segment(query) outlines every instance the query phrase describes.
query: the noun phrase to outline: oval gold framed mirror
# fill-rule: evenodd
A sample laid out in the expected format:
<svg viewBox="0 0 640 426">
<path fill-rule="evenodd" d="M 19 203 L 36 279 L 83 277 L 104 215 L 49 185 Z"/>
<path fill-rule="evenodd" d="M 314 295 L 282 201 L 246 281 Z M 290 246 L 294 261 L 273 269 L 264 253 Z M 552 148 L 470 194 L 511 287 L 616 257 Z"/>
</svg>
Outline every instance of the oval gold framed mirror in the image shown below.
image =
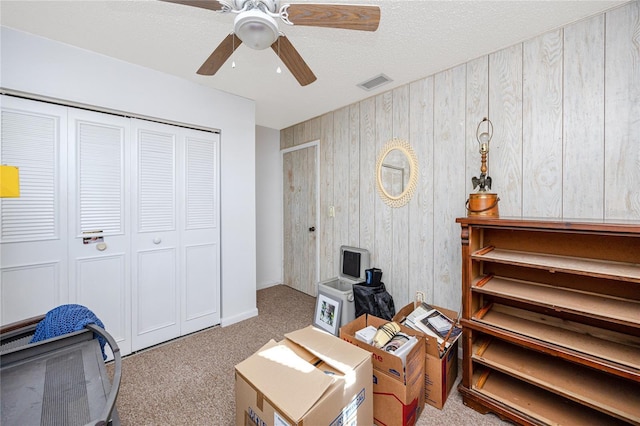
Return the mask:
<svg viewBox="0 0 640 426">
<path fill-rule="evenodd" d="M 385 203 L 390 206 L 395 208 L 404 206 L 408 203 L 416 189 L 418 178 L 418 166 L 416 154 L 408 142 L 400 139 L 394 138 L 385 145 L 380 152 L 376 165 L 376 179 L 378 192 Z"/>
</svg>

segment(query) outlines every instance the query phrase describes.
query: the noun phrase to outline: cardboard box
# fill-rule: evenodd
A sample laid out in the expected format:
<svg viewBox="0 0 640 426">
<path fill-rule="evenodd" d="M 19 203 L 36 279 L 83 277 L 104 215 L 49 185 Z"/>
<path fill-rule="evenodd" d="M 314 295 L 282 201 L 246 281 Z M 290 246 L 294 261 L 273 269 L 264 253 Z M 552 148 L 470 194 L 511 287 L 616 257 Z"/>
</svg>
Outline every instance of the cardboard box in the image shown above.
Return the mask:
<svg viewBox="0 0 640 426">
<path fill-rule="evenodd" d="M 279 342 L 271 340 L 258 351 L 235 367 L 236 381 L 236 426 L 256 425 L 265 426 L 324 425 L 333 426 L 373 424 L 372 367 L 371 354 L 315 327 L 310 326 L 285 335 L 285 339 Z"/>
<path fill-rule="evenodd" d="M 457 342 L 449 347 L 442 357 L 439 356 L 438 344 L 436 339 L 426 334 L 416 331 L 422 335 L 425 339 L 425 347 L 426 351 L 425 364 L 424 390 L 426 403 L 427 403 L 437 408 L 442 409 L 457 377 L 458 373 L 458 346 Z M 410 303 L 398 311 L 394 318 L 395 322 L 400 322 L 414 310 L 415 303 Z M 457 313 L 453 311 L 433 305 L 431 305 L 453 320 L 457 317 Z"/>
<path fill-rule="evenodd" d="M 399 357 L 355 338 L 356 332 L 370 325 L 377 328 L 389 321 L 366 314 L 340 328 L 340 337 L 350 343 L 371 352 L 373 360 L 373 386 L 374 420 L 377 425 L 391 425 L 408 426 L 415 424 L 424 406 L 424 388 L 425 342 L 423 334 L 407 327 L 401 326 L 401 331 L 418 339 L 416 344 L 407 355 L 405 367 Z"/>
</svg>

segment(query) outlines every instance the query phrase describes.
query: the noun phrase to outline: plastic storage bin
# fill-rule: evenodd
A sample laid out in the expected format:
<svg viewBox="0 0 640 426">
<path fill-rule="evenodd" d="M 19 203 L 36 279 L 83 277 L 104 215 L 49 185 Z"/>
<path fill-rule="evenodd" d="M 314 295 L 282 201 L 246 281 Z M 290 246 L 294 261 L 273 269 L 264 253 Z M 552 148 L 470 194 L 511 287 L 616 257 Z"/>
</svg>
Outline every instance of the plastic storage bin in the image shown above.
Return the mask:
<svg viewBox="0 0 640 426">
<path fill-rule="evenodd" d="M 329 295 L 342 301 L 342 309 L 340 317 L 340 322 L 339 326 L 345 325 L 355 319 L 355 308 L 353 292 L 353 284 L 345 281 L 341 281 L 337 279 L 333 279 L 318 283 L 318 291 Z"/>
<path fill-rule="evenodd" d="M 340 267 L 338 277 L 323 281 L 318 283 L 318 291 L 326 294 L 342 301 L 342 308 L 339 327 L 347 324 L 355 319 L 355 307 L 353 291 L 353 284 L 361 283 L 365 281 L 365 270 L 369 269 L 370 259 L 368 250 L 364 249 L 346 246 L 341 246 L 340 251 Z"/>
</svg>

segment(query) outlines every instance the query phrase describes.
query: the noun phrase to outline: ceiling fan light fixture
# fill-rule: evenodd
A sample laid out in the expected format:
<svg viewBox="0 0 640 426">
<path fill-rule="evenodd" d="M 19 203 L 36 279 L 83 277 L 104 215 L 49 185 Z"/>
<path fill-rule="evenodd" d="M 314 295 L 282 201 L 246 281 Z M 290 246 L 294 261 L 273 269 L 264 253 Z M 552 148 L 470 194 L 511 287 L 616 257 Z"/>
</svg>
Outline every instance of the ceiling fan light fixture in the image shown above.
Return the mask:
<svg viewBox="0 0 640 426">
<path fill-rule="evenodd" d="M 237 15 L 234 22 L 234 32 L 241 41 L 251 48 L 257 50 L 262 50 L 268 48 L 277 40 L 279 35 L 277 23 L 271 16 L 257 9 L 253 9 L 243 12 Z"/>
</svg>

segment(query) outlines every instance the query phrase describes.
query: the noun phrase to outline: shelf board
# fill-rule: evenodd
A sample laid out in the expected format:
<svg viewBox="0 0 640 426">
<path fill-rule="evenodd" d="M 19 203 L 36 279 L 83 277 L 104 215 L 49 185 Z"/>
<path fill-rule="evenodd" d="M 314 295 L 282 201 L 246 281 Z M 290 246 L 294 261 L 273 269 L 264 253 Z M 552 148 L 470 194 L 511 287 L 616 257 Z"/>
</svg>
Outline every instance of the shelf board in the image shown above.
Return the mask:
<svg viewBox="0 0 640 426">
<path fill-rule="evenodd" d="M 551 272 L 564 272 L 574 274 L 627 281 L 640 284 L 640 264 L 623 262 L 607 261 L 596 259 L 554 255 L 540 253 L 516 251 L 485 247 L 471 254 L 472 259 L 478 261 L 488 261 L 547 270 Z"/>
<path fill-rule="evenodd" d="M 640 221 L 636 220 L 626 220 L 612 219 L 608 220 L 596 219 L 585 219 L 581 218 L 571 219 L 560 219 L 536 217 L 506 216 L 501 216 L 498 222 L 494 217 L 486 216 L 467 216 L 456 218 L 457 223 L 472 225 L 487 228 L 493 228 L 510 229 L 518 231 L 523 231 L 532 230 L 539 231 L 540 229 L 554 231 L 577 233 L 591 233 L 620 235 L 637 236 L 640 225 Z"/>
<path fill-rule="evenodd" d="M 633 422 L 640 423 L 640 394 L 637 383 L 598 371 L 560 360 L 554 357 L 534 352 L 505 342 L 498 339 L 492 339 L 482 342 L 478 342 L 474 346 L 473 360 L 477 362 L 572 400 L 577 401 L 610 415 Z"/>
<path fill-rule="evenodd" d="M 635 338 L 629 336 L 628 344 L 608 340 L 601 336 L 597 335 L 589 328 L 579 329 L 580 325 L 556 319 L 544 315 L 531 313 L 523 310 L 494 303 L 491 308 L 480 316 L 473 316 L 472 321 L 506 330 L 563 348 L 565 348 L 592 356 L 602 360 L 629 367 L 634 370 L 636 376 L 640 371 L 640 349 Z M 575 327 L 572 330 L 566 327 Z M 608 332 L 604 329 L 603 334 Z"/>
<path fill-rule="evenodd" d="M 499 402 L 507 405 L 545 424 L 573 424 L 580 425 L 595 424 L 604 425 L 627 424 L 629 423 L 622 421 L 568 400 L 561 398 L 554 394 L 498 372 L 484 369 L 474 371 L 473 384 L 473 391 Z"/>
<path fill-rule="evenodd" d="M 472 291 L 524 302 L 543 307 L 593 318 L 635 327 L 640 327 L 640 301 L 630 300 L 559 287 L 495 276 L 488 280 L 475 280 Z M 478 281 L 482 282 L 481 286 L 475 286 Z"/>
</svg>

